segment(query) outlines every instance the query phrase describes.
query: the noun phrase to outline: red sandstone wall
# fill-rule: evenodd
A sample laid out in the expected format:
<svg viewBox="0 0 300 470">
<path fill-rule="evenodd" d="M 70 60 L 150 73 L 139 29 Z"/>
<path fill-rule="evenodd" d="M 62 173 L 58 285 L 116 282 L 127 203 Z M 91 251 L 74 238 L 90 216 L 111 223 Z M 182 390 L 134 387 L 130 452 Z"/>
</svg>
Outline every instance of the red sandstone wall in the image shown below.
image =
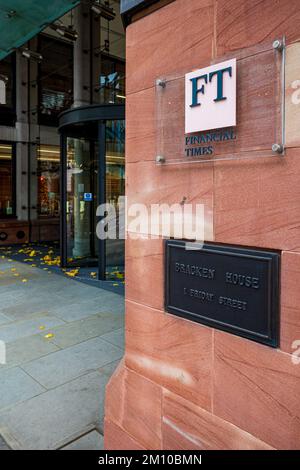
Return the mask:
<svg viewBox="0 0 300 470">
<path fill-rule="evenodd" d="M 163 306 L 163 240 L 128 240 L 126 250 L 126 357 L 107 387 L 105 433 L 106 449 L 235 449 L 300 448 L 300 367 L 291 362 L 292 342 L 300 337 L 300 131 L 293 109 L 287 117 L 288 150 L 282 161 L 268 159 L 214 163 L 207 165 L 158 167 L 153 163 L 156 152 L 154 80 L 159 76 L 204 67 L 225 54 L 234 57 L 236 51 L 286 35 L 288 45 L 300 39 L 300 0 L 180 0 L 176 1 L 131 25 L 127 31 L 127 192 L 130 201 L 147 203 L 179 203 L 185 196 L 188 202 L 204 203 L 212 215 L 213 229 L 206 239 L 217 242 L 262 247 L 282 250 L 281 324 L 281 348 L 276 350 L 200 325 L 165 314 Z M 250 138 L 261 138 L 272 118 L 272 109 L 262 116 L 261 122 L 252 122 Z M 292 66 L 291 74 L 297 74 Z"/>
</svg>

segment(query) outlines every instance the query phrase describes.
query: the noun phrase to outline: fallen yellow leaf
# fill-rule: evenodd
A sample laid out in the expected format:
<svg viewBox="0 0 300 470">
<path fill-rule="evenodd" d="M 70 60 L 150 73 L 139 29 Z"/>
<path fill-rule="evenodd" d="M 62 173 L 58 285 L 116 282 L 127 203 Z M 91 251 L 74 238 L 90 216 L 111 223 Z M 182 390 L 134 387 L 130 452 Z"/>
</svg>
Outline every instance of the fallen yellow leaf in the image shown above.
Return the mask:
<svg viewBox="0 0 300 470">
<path fill-rule="evenodd" d="M 44 336 L 46 340 L 47 339 L 52 339 L 54 336 L 54 334 L 50 333 Z"/>
<path fill-rule="evenodd" d="M 78 274 L 79 270 L 80 269 L 75 269 L 68 272 L 66 272 L 64 273 L 70 277 L 74 277 Z"/>
</svg>

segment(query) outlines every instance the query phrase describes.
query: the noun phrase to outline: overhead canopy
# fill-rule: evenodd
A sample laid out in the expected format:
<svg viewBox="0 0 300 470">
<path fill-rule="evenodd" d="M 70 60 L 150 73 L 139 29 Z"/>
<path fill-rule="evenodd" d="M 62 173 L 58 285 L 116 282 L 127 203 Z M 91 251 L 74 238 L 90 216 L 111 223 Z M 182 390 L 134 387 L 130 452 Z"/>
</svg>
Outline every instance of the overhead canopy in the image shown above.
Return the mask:
<svg viewBox="0 0 300 470">
<path fill-rule="evenodd" d="M 80 0 L 0 0 L 0 61 L 15 49 L 23 45 L 46 27 L 47 25 L 52 23 L 80 3 Z"/>
</svg>

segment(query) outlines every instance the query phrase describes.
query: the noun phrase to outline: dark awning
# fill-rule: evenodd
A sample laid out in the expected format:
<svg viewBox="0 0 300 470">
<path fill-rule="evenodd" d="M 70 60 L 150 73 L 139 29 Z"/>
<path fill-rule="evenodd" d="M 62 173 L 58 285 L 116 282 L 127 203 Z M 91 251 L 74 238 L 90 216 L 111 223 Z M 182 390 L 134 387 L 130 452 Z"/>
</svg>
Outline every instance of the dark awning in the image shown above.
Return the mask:
<svg viewBox="0 0 300 470">
<path fill-rule="evenodd" d="M 47 25 L 52 23 L 80 3 L 80 0 L 0 0 L 0 60 L 17 48 L 23 45 L 46 27 Z"/>
</svg>

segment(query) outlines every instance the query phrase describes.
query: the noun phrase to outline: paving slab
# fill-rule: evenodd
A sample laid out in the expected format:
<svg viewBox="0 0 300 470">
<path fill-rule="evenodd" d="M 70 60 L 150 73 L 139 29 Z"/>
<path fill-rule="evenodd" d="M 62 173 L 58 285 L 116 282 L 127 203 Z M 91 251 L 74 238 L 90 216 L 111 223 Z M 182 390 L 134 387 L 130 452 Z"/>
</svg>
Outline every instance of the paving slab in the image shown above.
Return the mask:
<svg viewBox="0 0 300 470">
<path fill-rule="evenodd" d="M 26 372 L 46 388 L 49 389 L 56 387 L 65 383 L 90 371 L 98 369 L 103 366 L 121 358 L 124 352 L 119 348 L 99 338 L 95 338 L 63 350 L 51 354 L 43 358 L 37 359 L 22 366 Z"/>
<path fill-rule="evenodd" d="M 1 313 L 7 316 L 13 320 L 19 320 L 21 319 L 37 313 L 46 313 L 53 305 L 54 301 L 52 293 L 49 293 L 49 288 L 47 293 L 40 289 L 38 293 L 31 293 L 31 295 L 24 298 L 19 302 L 9 306 L 9 307 L 2 308 Z"/>
<path fill-rule="evenodd" d="M 6 365 L 0 365 L 0 370 L 10 368 L 21 365 L 25 363 L 44 356 L 59 350 L 59 347 L 52 343 L 42 335 L 31 335 L 33 336 L 26 337 L 7 344 L 6 349 Z"/>
<path fill-rule="evenodd" d="M 110 293 L 107 291 L 101 290 L 96 287 L 91 287 L 87 285 L 82 283 L 78 283 L 75 279 L 70 286 L 70 283 L 66 289 L 62 284 L 61 288 L 57 288 L 56 295 L 59 295 L 60 298 L 70 300 L 68 301 L 74 302 L 74 298 L 78 298 L 83 300 L 86 299 L 92 299 L 96 297 L 103 296 Z"/>
<path fill-rule="evenodd" d="M 98 432 L 97 431 L 93 431 L 83 436 L 60 450 L 103 450 L 104 448 L 104 439 L 102 435 Z"/>
<path fill-rule="evenodd" d="M 0 451 L 3 450 L 10 450 L 8 446 L 7 446 L 5 442 L 0 435 Z"/>
<path fill-rule="evenodd" d="M 109 379 L 111 377 L 118 366 L 120 362 L 120 360 L 118 360 L 111 363 L 101 367 L 97 370 L 103 374 L 107 375 Z"/>
<path fill-rule="evenodd" d="M 0 410 L 16 403 L 21 402 L 38 395 L 45 391 L 45 389 L 21 369 L 17 367 L 10 369 L 1 371 L 0 367 Z"/>
<path fill-rule="evenodd" d="M 124 300 L 119 296 L 118 295 L 118 299 L 115 299 L 109 302 L 105 302 L 105 303 L 100 305 L 99 308 L 99 313 L 116 313 L 125 315 L 124 314 Z"/>
<path fill-rule="evenodd" d="M 45 331 L 57 326 L 64 324 L 64 321 L 54 316 L 48 315 L 38 317 L 23 321 L 16 322 L 0 327 L 0 340 L 1 340 L 7 343 L 15 341 L 20 338 L 24 338 L 32 335 L 40 333 L 40 327 L 44 327 Z"/>
<path fill-rule="evenodd" d="M 125 333 L 124 328 L 120 328 L 120 329 L 115 330 L 105 334 L 101 336 L 101 338 L 116 346 L 121 347 L 119 348 L 124 349 L 125 343 Z"/>
<path fill-rule="evenodd" d="M 13 290 L 13 292 L 11 288 L 5 290 L 7 291 L 5 292 L 1 292 L 0 295 L 1 302 L 0 303 L 0 310 L 1 312 L 3 308 L 10 307 L 10 306 L 15 304 L 20 301 L 20 302 L 25 298 L 26 298 L 27 293 L 25 293 L 19 289 L 20 290 Z"/>
<path fill-rule="evenodd" d="M 6 324 L 12 321 L 10 318 L 0 313 L 0 325 Z"/>
<path fill-rule="evenodd" d="M 66 322 L 72 322 L 86 318 L 92 315 L 96 315 L 100 313 L 124 314 L 124 301 L 121 297 L 116 294 L 107 293 L 105 292 L 101 298 L 93 298 L 86 300 L 83 296 L 80 301 L 74 302 L 73 298 L 71 303 L 67 305 L 61 305 L 52 307 L 49 311 L 52 314 L 60 318 Z"/>
<path fill-rule="evenodd" d="M 33 450 L 43 450 L 60 448 L 98 426 L 102 426 L 103 418 L 103 407 L 105 388 L 108 379 L 105 375 L 98 372 L 93 372 L 50 391 L 44 393 L 23 403 L 11 407 L 0 413 L 0 432 L 8 444 L 12 449 Z"/>
<path fill-rule="evenodd" d="M 52 329 L 51 331 L 54 336 L 50 341 L 61 348 L 66 348 L 71 346 L 110 332 L 123 326 L 124 326 L 124 316 L 116 314 L 103 314 L 101 315 L 96 315 L 90 316 L 85 319 L 66 324 Z M 116 344 L 112 341 L 108 341 L 117 346 L 122 347 L 122 345 Z M 124 331 L 123 327 L 120 331 Z"/>
</svg>

